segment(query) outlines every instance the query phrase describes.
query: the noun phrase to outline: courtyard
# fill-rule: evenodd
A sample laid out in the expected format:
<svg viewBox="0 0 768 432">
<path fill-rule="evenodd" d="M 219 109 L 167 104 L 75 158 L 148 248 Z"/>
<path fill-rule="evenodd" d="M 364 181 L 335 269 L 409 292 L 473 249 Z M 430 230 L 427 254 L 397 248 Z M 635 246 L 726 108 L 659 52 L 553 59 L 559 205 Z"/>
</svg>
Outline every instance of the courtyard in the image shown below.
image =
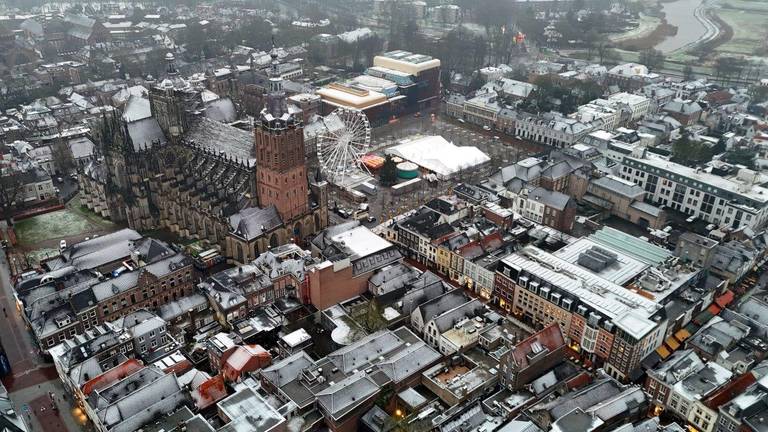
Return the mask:
<svg viewBox="0 0 768 432">
<path fill-rule="evenodd" d="M 77 196 L 66 204 L 64 209 L 20 220 L 15 223 L 14 228 L 18 242 L 17 246 L 19 250 L 27 253 L 50 250 L 57 251 L 61 240 L 66 240 L 68 244 L 82 240 L 87 237 L 106 234 L 117 230 L 120 226 L 98 216 L 80 205 L 79 197 Z"/>
</svg>

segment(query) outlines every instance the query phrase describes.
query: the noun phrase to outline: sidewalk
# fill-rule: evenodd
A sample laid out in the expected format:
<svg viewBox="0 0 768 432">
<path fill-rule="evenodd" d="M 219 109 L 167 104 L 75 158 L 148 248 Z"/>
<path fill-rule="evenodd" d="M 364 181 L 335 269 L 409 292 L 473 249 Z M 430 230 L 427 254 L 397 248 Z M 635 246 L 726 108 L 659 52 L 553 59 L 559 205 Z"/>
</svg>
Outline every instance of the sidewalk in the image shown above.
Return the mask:
<svg viewBox="0 0 768 432">
<path fill-rule="evenodd" d="M 5 324 L 0 326 L 0 336 L 12 369 L 12 373 L 2 379 L 8 391 L 9 398 L 32 431 L 66 431 L 73 432 L 87 430 L 74 419 L 72 403 L 61 397 L 66 394 L 63 385 L 59 379 L 55 367 L 39 356 L 37 347 L 30 332 L 16 307 L 10 282 L 8 263 L 4 253 L 0 249 L 0 305 L 6 309 L 7 316 L 0 315 Z M 49 392 L 54 392 L 58 411 L 52 409 Z"/>
<path fill-rule="evenodd" d="M 58 380 L 52 380 L 9 394 L 32 431 L 59 432 L 74 432 L 88 430 L 87 426 L 79 424 L 76 418 L 69 399 L 64 398 L 64 388 Z M 53 410 L 49 392 L 53 392 L 55 403 L 59 410 Z"/>
</svg>

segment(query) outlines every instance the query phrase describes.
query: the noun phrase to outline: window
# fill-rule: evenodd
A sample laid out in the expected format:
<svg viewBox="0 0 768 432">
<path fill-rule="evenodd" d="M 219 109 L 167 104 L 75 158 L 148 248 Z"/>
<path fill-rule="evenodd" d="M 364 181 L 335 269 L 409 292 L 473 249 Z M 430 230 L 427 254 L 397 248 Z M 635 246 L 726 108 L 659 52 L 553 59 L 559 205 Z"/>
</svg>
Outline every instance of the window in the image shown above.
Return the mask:
<svg viewBox="0 0 768 432">
<path fill-rule="evenodd" d="M 674 409 L 676 409 L 679 401 L 679 397 L 677 395 L 673 395 L 670 400 L 670 406 Z"/>
</svg>

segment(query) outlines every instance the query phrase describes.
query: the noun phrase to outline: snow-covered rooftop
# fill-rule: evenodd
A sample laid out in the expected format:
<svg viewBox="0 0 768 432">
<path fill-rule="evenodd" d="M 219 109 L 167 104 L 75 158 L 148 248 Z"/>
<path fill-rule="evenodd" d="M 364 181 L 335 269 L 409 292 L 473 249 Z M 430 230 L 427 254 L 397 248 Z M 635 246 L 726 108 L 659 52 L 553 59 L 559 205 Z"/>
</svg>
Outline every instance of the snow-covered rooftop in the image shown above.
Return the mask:
<svg viewBox="0 0 768 432">
<path fill-rule="evenodd" d="M 582 254 L 594 248 L 604 249 L 615 258 L 611 263 L 595 274 L 611 282 L 622 285 L 634 279 L 644 270 L 649 267 L 646 263 L 640 261 L 620 252 L 601 245 L 587 238 L 580 238 L 579 240 L 564 247 L 554 253 L 554 255 L 573 264 L 580 265 L 579 260 Z"/>
<path fill-rule="evenodd" d="M 293 348 L 298 346 L 303 343 L 311 339 L 311 337 L 305 329 L 301 328 L 297 330 L 282 337 L 282 341 L 286 343 L 289 347 Z"/>
<path fill-rule="evenodd" d="M 337 37 L 344 42 L 349 43 L 354 43 L 362 39 L 365 39 L 373 36 L 374 32 L 370 28 L 366 27 L 362 27 L 354 30 L 338 34 Z"/>
<path fill-rule="evenodd" d="M 151 115 L 150 103 L 148 99 L 140 96 L 133 96 L 132 94 L 129 98 L 123 112 L 123 119 L 128 122 L 132 122 L 144 119 L 150 117 Z"/>
<path fill-rule="evenodd" d="M 340 243 L 350 250 L 351 254 L 351 259 L 354 260 L 365 257 L 390 247 L 391 243 L 375 234 L 367 228 L 363 226 L 359 226 L 335 235 L 330 239 L 336 243 Z"/>
<path fill-rule="evenodd" d="M 524 270 L 572 295 L 609 318 L 624 331 L 636 338 L 641 338 L 654 328 L 657 324 L 649 318 L 660 308 L 659 304 L 621 286 L 607 280 L 577 265 L 535 247 L 530 246 L 505 258 L 503 262 L 513 268 Z"/>
</svg>

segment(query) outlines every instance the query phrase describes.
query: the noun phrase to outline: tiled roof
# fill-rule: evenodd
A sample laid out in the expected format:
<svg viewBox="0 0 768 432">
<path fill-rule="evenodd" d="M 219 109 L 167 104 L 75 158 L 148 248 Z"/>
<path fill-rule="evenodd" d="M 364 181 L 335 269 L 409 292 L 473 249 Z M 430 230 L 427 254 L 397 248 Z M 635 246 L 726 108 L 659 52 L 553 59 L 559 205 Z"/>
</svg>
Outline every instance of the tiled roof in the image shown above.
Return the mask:
<svg viewBox="0 0 768 432">
<path fill-rule="evenodd" d="M 273 230 L 278 227 L 283 223 L 274 205 L 264 208 L 250 207 L 230 216 L 230 226 L 236 235 L 247 240 L 255 239 L 264 234 Z"/>
<path fill-rule="evenodd" d="M 256 160 L 254 152 L 254 142 L 251 133 L 205 117 L 198 117 L 193 120 L 185 137 L 186 141 L 193 142 L 198 145 L 218 153 L 224 153 L 229 156 L 243 161 L 247 161 L 251 164 L 255 164 Z"/>
<path fill-rule="evenodd" d="M 516 365 L 521 369 L 528 366 L 528 354 L 539 352 L 541 348 L 546 348 L 549 352 L 553 352 L 559 348 L 565 345 L 562 333 L 558 324 L 554 323 L 532 335 L 515 345 L 510 351 L 510 355 Z"/>
</svg>

